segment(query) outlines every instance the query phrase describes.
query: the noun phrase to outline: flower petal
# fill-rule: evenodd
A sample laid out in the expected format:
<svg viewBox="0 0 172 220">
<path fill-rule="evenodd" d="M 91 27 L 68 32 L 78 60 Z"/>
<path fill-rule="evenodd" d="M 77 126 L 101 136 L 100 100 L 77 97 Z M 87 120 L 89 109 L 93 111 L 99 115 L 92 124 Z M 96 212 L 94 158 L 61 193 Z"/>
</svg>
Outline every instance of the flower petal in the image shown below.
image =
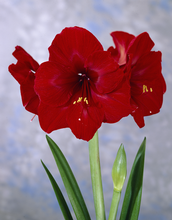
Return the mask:
<svg viewBox="0 0 172 220">
<path fill-rule="evenodd" d="M 37 114 L 37 110 L 39 103 L 39 99 L 34 90 L 34 84 L 35 76 L 33 72 L 31 71 L 35 71 L 38 69 L 39 65 L 22 47 L 18 46 L 16 46 L 14 53 L 13 51 L 13 56 L 17 59 L 17 63 L 15 64 L 11 64 L 9 67 L 9 71 L 12 75 L 18 82 L 20 85 L 21 94 L 23 105 L 25 108 L 27 110 L 32 113 Z"/>
<path fill-rule="evenodd" d="M 118 64 L 121 65 L 125 64 L 126 63 L 127 55 L 127 51 L 130 43 L 135 37 L 135 36 L 125 32 L 119 31 L 114 31 L 116 32 L 112 32 L 111 35 L 115 44 L 116 48 L 116 50 L 119 52 L 117 53 L 114 48 L 114 50 L 111 48 L 109 48 L 109 51 L 111 51 L 113 56 L 114 58 L 116 54 L 116 59 L 118 60 Z"/>
<path fill-rule="evenodd" d="M 159 112 L 162 105 L 163 99 L 163 95 L 165 91 L 166 87 L 165 81 L 162 75 L 161 70 L 161 52 L 152 52 L 152 51 L 147 54 L 143 56 L 138 60 L 137 65 L 134 66 L 132 70 L 131 81 L 131 97 L 132 101 L 137 107 L 135 111 L 133 111 L 131 115 L 133 116 L 135 120 L 139 127 L 143 127 L 144 125 L 144 121 L 143 117 L 146 116 L 158 113 Z"/>
<path fill-rule="evenodd" d="M 116 47 L 115 49 L 113 46 L 110 47 L 106 50 L 111 53 L 111 55 L 115 61 L 119 64 L 119 61 L 120 55 Z"/>
<path fill-rule="evenodd" d="M 158 112 L 162 105 L 163 100 L 163 96 L 165 84 L 164 85 L 165 81 L 161 73 L 161 52 L 151 52 L 139 59 L 139 60 L 132 70 L 131 81 L 131 97 L 140 109 L 141 107 L 144 116 L 154 114 Z"/>
<path fill-rule="evenodd" d="M 68 125 L 66 121 L 66 115 L 68 107 L 56 107 L 47 105 L 42 102 L 41 102 L 38 109 L 38 115 L 41 128 L 46 132 L 49 133 L 55 130 L 68 127 Z"/>
<path fill-rule="evenodd" d="M 59 62 L 64 65 L 67 65 L 72 66 L 70 65 L 77 66 L 78 64 L 76 58 L 75 60 L 75 55 L 79 56 L 80 60 L 80 64 L 84 65 L 84 63 L 85 59 L 94 52 L 97 51 L 102 51 L 103 49 L 102 45 L 100 43 L 94 35 L 87 30 L 83 28 L 77 27 L 69 27 L 71 28 L 66 28 L 59 34 L 57 34 L 50 47 L 49 48 L 50 55 L 49 60 L 52 61 L 59 63 Z"/>
<path fill-rule="evenodd" d="M 144 120 L 144 116 L 142 110 L 143 109 L 138 108 L 133 112 L 131 114 L 133 117 L 137 125 L 141 128 L 145 126 Z"/>
<path fill-rule="evenodd" d="M 30 113 L 38 114 L 38 111 L 39 99 L 37 95 L 34 90 L 34 85 L 35 75 L 30 71 L 28 76 L 25 80 L 21 85 L 20 88 L 22 100 L 23 105 L 27 111 L 32 112 Z"/>
<path fill-rule="evenodd" d="M 143 32 L 145 33 L 142 33 L 132 40 L 128 48 L 127 54 L 131 54 L 133 55 L 132 64 L 133 65 L 137 62 L 140 57 L 149 52 L 150 52 L 154 45 L 154 43 L 151 39 L 148 33 L 147 32 Z"/>
<path fill-rule="evenodd" d="M 144 82 L 145 80 L 150 82 L 156 78 L 157 76 L 162 75 L 161 72 L 162 68 L 161 67 L 161 57 L 162 55 L 160 51 L 157 52 L 153 51 L 148 52 L 150 53 L 145 54 L 138 60 L 137 65 L 136 65 L 132 68 L 131 81 L 132 82 L 137 81 Z"/>
<path fill-rule="evenodd" d="M 38 69 L 39 65 L 37 62 L 37 61 L 34 60 L 22 47 L 18 46 L 16 46 L 16 50 L 13 52 L 13 56 L 20 62 L 25 63 L 26 67 L 27 66 L 31 69 L 35 71 Z"/>
<path fill-rule="evenodd" d="M 87 68 L 88 73 L 87 75 L 94 84 L 98 92 L 102 94 L 111 92 L 112 91 L 117 87 L 122 80 L 124 76 L 124 75 L 123 71 L 119 68 L 119 66 L 114 60 L 109 52 L 105 51 L 97 52 L 96 52 L 90 56 L 89 57 L 86 62 L 85 65 L 86 70 Z"/>
<path fill-rule="evenodd" d="M 60 65 L 60 64 L 48 61 L 49 62 L 42 63 L 36 73 L 35 86 L 35 90 L 39 97 L 41 101 L 45 103 L 46 104 L 53 106 L 59 106 L 65 104 L 70 98 L 73 94 L 73 90 L 76 84 L 79 77 L 76 72 L 72 72 L 70 68 Z"/>
<path fill-rule="evenodd" d="M 102 109 L 97 107 L 96 105 L 86 106 L 87 105 L 82 102 L 78 102 L 80 103 L 72 104 L 69 108 L 67 117 L 67 121 L 70 128 L 74 134 L 77 138 L 82 139 L 88 141 L 93 137 L 95 133 L 98 129 L 101 126 L 104 114 L 103 113 Z"/>
<path fill-rule="evenodd" d="M 22 47 L 18 46 L 16 46 L 14 53 L 13 51 L 13 56 L 18 60 L 16 64 L 11 64 L 9 67 L 9 71 L 12 75 L 19 83 L 20 85 L 26 79 L 28 75 L 30 70 L 36 71 L 38 69 L 39 65 Z"/>
<path fill-rule="evenodd" d="M 98 96 L 98 99 L 102 106 L 104 111 L 104 118 L 103 122 L 110 123 L 114 123 L 120 120 L 120 119 L 129 115 L 131 111 L 130 100 L 130 86 L 128 80 L 126 80 L 124 79 L 121 83 L 117 89 L 110 93 L 105 95 Z"/>
</svg>

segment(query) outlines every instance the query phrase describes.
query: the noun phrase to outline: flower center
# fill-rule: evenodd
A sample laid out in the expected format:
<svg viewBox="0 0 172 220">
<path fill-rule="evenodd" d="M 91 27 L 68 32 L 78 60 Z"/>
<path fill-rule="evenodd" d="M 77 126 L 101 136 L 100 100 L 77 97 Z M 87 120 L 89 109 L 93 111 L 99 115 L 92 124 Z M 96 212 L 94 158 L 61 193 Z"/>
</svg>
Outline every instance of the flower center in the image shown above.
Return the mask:
<svg viewBox="0 0 172 220">
<path fill-rule="evenodd" d="M 82 102 L 84 104 L 88 105 L 89 103 L 88 99 L 91 99 L 89 98 L 90 96 L 90 87 L 89 83 L 90 85 L 89 80 L 90 80 L 86 73 L 82 73 L 80 72 L 78 73 L 79 79 L 79 83 L 81 87 L 81 95 L 82 96 L 78 97 L 79 98 L 72 103 L 75 104 Z"/>
<path fill-rule="evenodd" d="M 80 76 L 80 81 L 87 80 L 89 81 L 91 79 L 85 74 L 87 73 L 78 73 L 79 78 Z"/>
</svg>

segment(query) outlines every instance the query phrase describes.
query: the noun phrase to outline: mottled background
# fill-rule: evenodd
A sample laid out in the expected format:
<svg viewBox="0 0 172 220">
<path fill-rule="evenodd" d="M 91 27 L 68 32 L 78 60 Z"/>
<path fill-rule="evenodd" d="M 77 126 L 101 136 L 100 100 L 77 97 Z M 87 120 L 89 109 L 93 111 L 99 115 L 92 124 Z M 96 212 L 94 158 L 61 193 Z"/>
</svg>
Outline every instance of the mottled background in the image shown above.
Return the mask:
<svg viewBox="0 0 172 220">
<path fill-rule="evenodd" d="M 154 49 L 162 51 L 163 57 L 163 73 L 167 83 L 167 92 L 164 97 L 164 104 L 159 114 L 146 118 L 146 126 L 140 130 L 130 116 L 115 124 L 105 124 L 99 129 L 100 145 L 100 152 L 107 217 L 110 206 L 113 187 L 111 179 L 111 169 L 118 147 L 123 143 L 127 153 L 129 171 L 140 144 L 146 135 L 147 143 L 142 203 L 139 220 L 168 220 L 172 219 L 172 120 L 172 46 L 172 0 L 166 0 L 77 0 L 0 0 L 0 220 L 48 220 L 63 219 L 62 215 L 48 179 L 40 161 L 42 159 L 54 175 L 62 190 L 65 191 L 51 154 L 45 139 L 45 134 L 40 128 L 36 117 L 32 123 L 30 121 L 33 116 L 22 107 L 18 83 L 12 77 L 8 71 L 8 65 L 16 61 L 11 55 L 16 45 L 20 45 L 40 63 L 48 59 L 48 48 L 56 34 L 60 32 L 65 26 L 80 26 L 88 29 L 97 37 L 106 49 L 113 43 L 109 33 L 116 30 L 122 30 L 137 35 L 142 32 L 147 31 L 155 43 Z M 61 148 L 68 160 L 76 176 L 93 219 L 95 218 L 89 167 L 88 146 L 87 142 L 76 139 L 69 129 L 63 129 L 49 134 Z"/>
</svg>

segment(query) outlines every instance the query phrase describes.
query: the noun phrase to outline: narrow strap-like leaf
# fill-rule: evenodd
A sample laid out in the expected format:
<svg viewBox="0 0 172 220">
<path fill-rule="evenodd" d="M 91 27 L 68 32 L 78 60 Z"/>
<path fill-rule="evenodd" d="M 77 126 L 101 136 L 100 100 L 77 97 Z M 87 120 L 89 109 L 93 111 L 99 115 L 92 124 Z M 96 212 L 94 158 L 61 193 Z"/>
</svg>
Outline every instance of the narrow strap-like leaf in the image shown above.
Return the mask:
<svg viewBox="0 0 172 220">
<path fill-rule="evenodd" d="M 145 138 L 140 147 L 134 161 L 131 171 L 127 186 L 125 194 L 122 208 L 120 218 L 120 220 L 137 220 L 139 215 L 140 207 L 142 192 L 143 175 L 144 167 L 145 150 L 146 144 L 146 138 Z"/>
<path fill-rule="evenodd" d="M 87 209 L 86 205 L 80 190 L 73 173 L 68 163 L 60 149 L 52 139 L 47 135 L 46 136 L 47 140 L 53 155 L 60 173 L 62 179 L 67 193 L 72 206 L 77 219 L 80 220 L 90 220 L 90 216 Z"/>
<path fill-rule="evenodd" d="M 59 187 L 52 175 L 46 166 L 43 162 L 42 160 L 41 162 L 48 176 L 53 188 L 57 199 L 60 206 L 62 212 L 65 219 L 66 220 L 73 220 L 73 219 L 67 204 Z"/>
</svg>

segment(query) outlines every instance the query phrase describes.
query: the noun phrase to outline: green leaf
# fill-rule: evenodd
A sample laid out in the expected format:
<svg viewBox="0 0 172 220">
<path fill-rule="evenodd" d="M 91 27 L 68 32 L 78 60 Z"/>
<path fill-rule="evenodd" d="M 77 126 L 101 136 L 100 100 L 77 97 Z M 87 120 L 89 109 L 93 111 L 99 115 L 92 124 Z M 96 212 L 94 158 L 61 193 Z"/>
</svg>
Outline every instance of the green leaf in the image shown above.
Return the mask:
<svg viewBox="0 0 172 220">
<path fill-rule="evenodd" d="M 144 140 L 141 145 L 135 158 L 130 175 L 127 186 L 125 194 L 122 208 L 120 218 L 120 220 L 137 220 L 139 215 L 140 207 L 142 192 L 143 175 L 144 167 L 145 150 L 146 144 L 146 138 L 144 138 Z"/>
<path fill-rule="evenodd" d="M 90 220 L 90 216 L 88 212 L 87 208 L 80 190 L 73 173 L 68 163 L 60 149 L 52 139 L 47 135 L 46 136 L 47 140 L 55 160 L 58 168 L 65 187 L 70 201 L 77 219 L 80 220 Z"/>
<path fill-rule="evenodd" d="M 48 176 L 53 188 L 57 199 L 60 206 L 62 212 L 65 219 L 66 220 L 73 220 L 72 216 L 66 202 L 60 189 L 58 185 L 50 172 L 46 166 L 43 162 L 42 160 L 41 162 Z"/>
</svg>

